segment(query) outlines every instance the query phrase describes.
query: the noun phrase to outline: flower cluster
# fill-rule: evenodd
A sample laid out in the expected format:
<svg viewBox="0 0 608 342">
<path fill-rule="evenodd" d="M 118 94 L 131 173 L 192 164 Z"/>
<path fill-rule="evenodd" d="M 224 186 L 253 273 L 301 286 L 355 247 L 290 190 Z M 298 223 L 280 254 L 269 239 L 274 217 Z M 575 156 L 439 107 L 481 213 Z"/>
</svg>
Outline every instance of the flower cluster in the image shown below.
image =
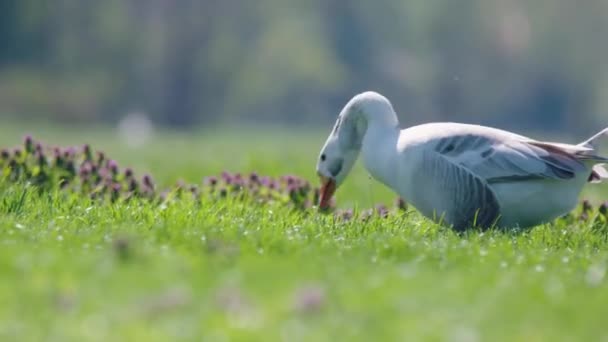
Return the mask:
<svg viewBox="0 0 608 342">
<path fill-rule="evenodd" d="M 593 222 L 597 223 L 608 224 L 608 201 L 603 202 L 596 208 L 587 200 L 583 200 L 580 205 L 580 209 L 578 213 L 577 219 L 582 222 Z M 568 218 L 572 218 L 570 214 Z"/>
<path fill-rule="evenodd" d="M 262 176 L 254 172 L 247 174 L 223 172 L 218 176 L 205 177 L 201 184 L 187 184 L 181 181 L 174 186 L 163 190 L 159 189 L 150 175 L 136 176 L 132 169 L 119 167 L 118 163 L 101 151 L 95 151 L 88 145 L 67 148 L 46 146 L 36 141 L 30 136 L 25 136 L 22 146 L 12 149 L 1 149 L 0 154 L 0 182 L 27 182 L 34 185 L 42 191 L 57 189 L 83 194 L 97 200 L 107 200 L 113 202 L 135 198 L 139 198 L 162 202 L 180 199 L 187 195 L 195 199 L 220 200 L 224 198 L 253 201 L 261 204 L 273 202 L 280 203 L 297 210 L 306 210 L 315 208 L 319 201 L 320 189 L 311 185 L 307 180 L 293 175 L 274 177 Z M 380 204 L 371 209 L 363 210 L 357 213 L 350 209 L 336 209 L 333 201 L 326 211 L 334 215 L 336 219 L 344 221 L 360 220 L 366 221 L 373 217 L 384 218 L 406 212 L 408 207 L 403 199 L 397 198 L 392 209 Z M 608 223 L 608 201 L 595 208 L 586 200 L 581 202 L 580 210 L 567 215 L 562 219 Z"/>
<path fill-rule="evenodd" d="M 140 179 L 136 178 L 133 170 L 128 168 L 121 170 L 116 161 L 109 158 L 102 151 L 95 151 L 88 145 L 64 148 L 46 146 L 36 141 L 30 136 L 26 136 L 22 147 L 11 149 L 1 149 L 0 154 L 0 175 L 4 181 L 17 182 L 28 182 L 43 190 L 56 188 L 85 194 L 95 199 L 107 199 L 115 201 L 121 198 L 142 197 L 152 198 L 156 197 L 155 186 L 151 176 L 145 175 Z"/>
<path fill-rule="evenodd" d="M 116 161 L 108 157 L 104 152 L 93 150 L 90 145 L 66 148 L 46 146 L 36 141 L 30 136 L 25 136 L 22 146 L 12 149 L 2 149 L 0 153 L 0 177 L 3 181 L 16 182 L 27 182 L 34 185 L 42 191 L 56 188 L 83 194 L 95 199 L 112 201 L 125 200 L 136 197 L 148 199 L 160 202 L 179 199 L 188 194 L 196 199 L 219 199 L 229 197 L 240 199 L 249 199 L 260 203 L 281 202 L 293 208 L 303 210 L 311 208 L 318 202 L 319 188 L 313 188 L 308 181 L 293 175 L 287 175 L 274 178 L 253 173 L 247 174 L 224 172 L 220 175 L 206 177 L 201 184 L 187 184 L 181 181 L 174 186 L 167 189 L 159 189 L 150 175 L 137 176 L 131 168 L 121 168 Z"/>
</svg>

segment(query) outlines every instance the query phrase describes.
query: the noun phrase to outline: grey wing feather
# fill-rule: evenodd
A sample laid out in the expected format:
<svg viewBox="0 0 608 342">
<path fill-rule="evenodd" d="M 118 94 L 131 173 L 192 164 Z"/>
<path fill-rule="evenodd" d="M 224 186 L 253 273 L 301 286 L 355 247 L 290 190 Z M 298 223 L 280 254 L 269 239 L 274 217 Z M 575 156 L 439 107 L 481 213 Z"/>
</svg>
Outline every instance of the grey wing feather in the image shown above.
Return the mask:
<svg viewBox="0 0 608 342">
<path fill-rule="evenodd" d="M 436 152 L 424 153 L 421 174 L 430 179 L 430 182 L 420 182 L 425 184 L 425 188 L 420 190 L 420 196 L 427 199 L 426 207 L 433 207 L 437 215 L 441 216 L 459 232 L 474 226 L 488 228 L 495 224 L 499 218 L 500 208 L 494 193 L 485 181 L 465 168 L 451 162 L 446 158 Z M 437 194 L 430 199 L 428 194 Z"/>
<path fill-rule="evenodd" d="M 577 155 L 552 145 L 546 145 L 532 141 L 514 140 L 500 140 L 485 136 L 469 134 L 446 137 L 439 139 L 434 149 L 453 162 L 465 167 L 475 174 L 491 183 L 498 182 L 507 182 L 540 179 L 571 179 L 581 172 L 588 171 L 586 167 Z"/>
</svg>

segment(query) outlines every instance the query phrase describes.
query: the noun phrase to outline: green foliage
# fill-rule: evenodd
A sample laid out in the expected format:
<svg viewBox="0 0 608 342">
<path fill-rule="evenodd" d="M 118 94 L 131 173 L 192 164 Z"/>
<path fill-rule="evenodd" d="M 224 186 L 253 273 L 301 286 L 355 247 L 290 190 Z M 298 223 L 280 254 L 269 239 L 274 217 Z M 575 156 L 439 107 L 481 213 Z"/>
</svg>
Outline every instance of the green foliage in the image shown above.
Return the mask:
<svg viewBox="0 0 608 342">
<path fill-rule="evenodd" d="M 605 2 L 589 0 L 574 5 L 568 1 L 521 2 L 451 1 L 447 0 L 350 2 L 339 0 L 305 2 L 269 0 L 252 2 L 183 0 L 178 2 L 122 0 L 93 1 L 61 0 L 51 5 L 39 0 L 7 1 L 0 9 L 0 40 L 9 43 L 0 53 L 0 110 L 21 115 L 51 116 L 65 120 L 112 120 L 132 110 L 143 110 L 162 123 L 188 127 L 193 123 L 207 124 L 230 121 L 317 122 L 332 118 L 353 93 L 371 89 L 387 94 L 406 123 L 434 120 L 470 121 L 504 126 L 556 131 L 565 127 L 574 134 L 592 131 L 596 125 L 605 125 L 607 77 L 607 45 L 602 43 L 608 30 Z"/>
</svg>

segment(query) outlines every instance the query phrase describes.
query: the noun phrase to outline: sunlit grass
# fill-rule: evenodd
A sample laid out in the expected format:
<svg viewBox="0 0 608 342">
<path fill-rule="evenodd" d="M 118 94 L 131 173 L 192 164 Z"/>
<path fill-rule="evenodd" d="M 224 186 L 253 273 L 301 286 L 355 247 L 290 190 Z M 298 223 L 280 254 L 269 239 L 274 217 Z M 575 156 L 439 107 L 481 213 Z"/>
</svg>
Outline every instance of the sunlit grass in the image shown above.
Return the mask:
<svg viewBox="0 0 608 342">
<path fill-rule="evenodd" d="M 81 196 L 58 192 L 39 194 L 23 185 L 0 186 L 0 275 L 0 340 L 202 340 L 319 341 L 354 340 L 455 340 L 459 341 L 512 340 L 595 340 L 608 338 L 605 315 L 608 299 L 606 280 L 608 227 L 593 222 L 563 221 L 521 233 L 473 232 L 460 235 L 431 223 L 413 211 L 385 219 L 373 217 L 366 222 L 343 222 L 313 211 L 297 212 L 277 204 L 259 205 L 230 199 L 198 202 L 188 199 L 160 206 L 143 200 L 104 205 Z M 187 135 L 160 133 L 142 147 L 130 149 L 108 129 L 91 130 L 30 128 L 9 129 L 0 139 L 3 146 L 18 145 L 26 130 L 51 143 L 92 144 L 125 165 L 132 165 L 138 173 L 151 172 L 160 183 L 171 184 L 180 178 L 199 183 L 204 176 L 227 170 L 275 175 L 294 174 L 314 180 L 314 163 L 325 132 L 228 131 Z M 340 191 L 338 201 L 345 206 L 369 207 L 381 200 L 387 204 L 395 197 L 368 178 L 360 166 Z"/>
</svg>

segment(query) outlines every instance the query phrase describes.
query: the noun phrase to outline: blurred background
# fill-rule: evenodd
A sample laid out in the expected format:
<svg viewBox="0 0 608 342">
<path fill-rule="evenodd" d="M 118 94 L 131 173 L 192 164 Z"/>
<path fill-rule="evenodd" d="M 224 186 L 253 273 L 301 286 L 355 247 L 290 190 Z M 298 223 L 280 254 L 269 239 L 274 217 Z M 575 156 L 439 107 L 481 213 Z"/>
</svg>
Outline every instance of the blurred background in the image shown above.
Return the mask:
<svg viewBox="0 0 608 342">
<path fill-rule="evenodd" d="M 327 0 L 297 1 L 293 0 L 223 1 L 197 0 L 0 0 L 0 116 L 4 121 L 49 122 L 65 124 L 101 124 L 130 127 L 163 126 L 178 129 L 224 125 L 281 125 L 327 127 L 351 96 L 366 89 L 380 91 L 393 102 L 404 126 L 430 121 L 447 120 L 491 125 L 509 129 L 586 137 L 608 123 L 608 2 L 604 0 L 541 0 L 537 1 L 499 0 L 387 0 L 365 1 Z"/>
</svg>

